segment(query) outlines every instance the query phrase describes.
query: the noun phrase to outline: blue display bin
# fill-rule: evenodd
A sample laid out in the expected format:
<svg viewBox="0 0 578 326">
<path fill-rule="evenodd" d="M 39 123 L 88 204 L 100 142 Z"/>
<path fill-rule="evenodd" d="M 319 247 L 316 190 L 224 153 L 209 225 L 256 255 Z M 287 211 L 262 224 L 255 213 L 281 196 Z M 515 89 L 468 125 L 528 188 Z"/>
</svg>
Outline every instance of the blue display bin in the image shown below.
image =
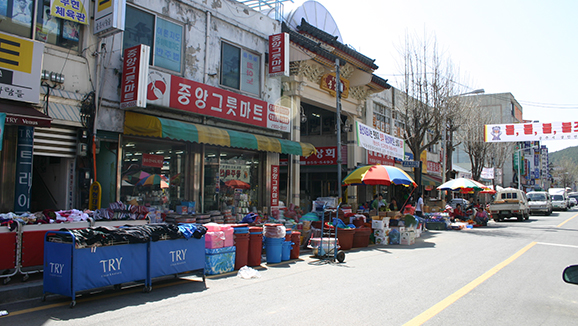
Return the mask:
<svg viewBox="0 0 578 326">
<path fill-rule="evenodd" d="M 233 271 L 235 262 L 236 248 L 234 245 L 229 247 L 218 248 L 212 249 L 205 249 L 205 262 L 206 260 L 205 269 L 205 274 L 209 275 L 213 275 L 220 274 Z"/>
<path fill-rule="evenodd" d="M 186 239 L 162 240 L 150 242 L 150 274 L 151 278 L 174 274 L 189 272 L 195 272 L 204 278 L 205 260 L 205 238 L 197 239 L 194 238 Z"/>
<path fill-rule="evenodd" d="M 49 293 L 61 294 L 73 298 L 72 305 L 74 307 L 76 294 L 80 291 L 130 282 L 143 281 L 146 286 L 150 285 L 150 278 L 148 272 L 148 243 L 128 244 L 76 249 L 75 240 L 70 232 L 58 231 L 48 231 L 45 236 L 44 257 L 44 267 L 43 278 L 44 294 Z M 50 234 L 60 234 L 72 236 L 72 243 L 62 243 L 45 241 Z"/>
</svg>

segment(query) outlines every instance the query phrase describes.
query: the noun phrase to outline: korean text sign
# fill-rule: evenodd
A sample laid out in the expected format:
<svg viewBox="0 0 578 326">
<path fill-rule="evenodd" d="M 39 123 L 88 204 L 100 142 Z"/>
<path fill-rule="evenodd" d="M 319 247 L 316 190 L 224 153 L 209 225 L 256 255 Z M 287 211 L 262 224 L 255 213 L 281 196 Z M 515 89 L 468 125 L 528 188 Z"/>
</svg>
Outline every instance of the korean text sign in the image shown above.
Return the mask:
<svg viewBox="0 0 578 326">
<path fill-rule="evenodd" d="M 371 151 L 391 156 L 395 158 L 404 159 L 404 140 L 394 137 L 356 121 L 357 141 L 359 146 Z"/>
<path fill-rule="evenodd" d="M 269 76 L 289 76 L 289 33 L 278 33 L 280 34 L 270 35 L 269 38 Z"/>
<path fill-rule="evenodd" d="M 513 142 L 528 141 L 551 140 L 557 140 L 578 139 L 578 121 L 566 121 L 564 122 L 525 123 L 506 124 L 485 125 L 485 142 Z"/>
<path fill-rule="evenodd" d="M 140 43 L 139 45 L 125 49 L 124 54 L 123 70 L 121 88 L 121 98 L 120 109 L 126 109 L 138 107 L 144 108 L 146 106 L 147 86 L 148 66 L 150 51 L 150 47 Z"/>
<path fill-rule="evenodd" d="M 78 23 L 87 25 L 89 20 L 89 0 L 51 0 L 51 15 L 63 19 L 71 21 Z M 102 2 L 108 2 L 107 0 Z"/>
<path fill-rule="evenodd" d="M 0 98 L 31 103 L 39 103 L 40 82 L 39 82 L 42 63 L 42 57 L 45 44 L 6 34 L 0 32 L 0 56 L 3 60 L 0 60 Z"/>
</svg>

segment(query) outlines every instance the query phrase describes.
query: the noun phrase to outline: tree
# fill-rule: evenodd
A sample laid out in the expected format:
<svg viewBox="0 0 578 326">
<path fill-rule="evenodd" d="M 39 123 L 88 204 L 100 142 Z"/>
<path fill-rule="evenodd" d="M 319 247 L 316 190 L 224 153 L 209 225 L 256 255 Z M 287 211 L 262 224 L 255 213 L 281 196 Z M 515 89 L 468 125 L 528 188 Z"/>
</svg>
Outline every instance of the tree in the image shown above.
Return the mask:
<svg viewBox="0 0 578 326">
<path fill-rule="evenodd" d="M 578 167 L 572 161 L 572 160 L 564 158 L 557 162 L 557 165 L 553 170 L 553 177 L 558 187 L 562 187 L 564 188 L 569 187 L 573 187 L 577 180 L 578 171 Z"/>
<path fill-rule="evenodd" d="M 463 144 L 464 150 L 468 155 L 471 163 L 472 179 L 479 181 L 482 170 L 486 164 L 491 163 L 489 153 L 493 143 L 484 142 L 484 124 L 491 124 L 491 118 L 483 112 L 475 97 L 469 96 L 458 97 L 462 107 L 467 108 L 464 112 L 465 119 L 461 128 L 458 134 L 459 138 Z"/>
<path fill-rule="evenodd" d="M 401 136 L 405 139 L 407 145 L 414 155 L 415 160 L 419 160 L 423 151 L 434 144 L 438 143 L 442 137 L 442 133 L 449 124 L 449 129 L 457 129 L 460 124 L 462 110 L 453 97 L 458 91 L 455 81 L 456 77 L 455 69 L 449 58 L 444 58 L 438 49 L 435 37 L 431 36 L 419 41 L 417 37 L 413 39 L 407 36 L 402 50 L 403 60 L 403 78 L 400 89 L 403 93 L 397 105 L 405 125 L 405 129 Z M 421 185 L 421 173 L 417 168 L 414 172 L 415 181 Z"/>
</svg>

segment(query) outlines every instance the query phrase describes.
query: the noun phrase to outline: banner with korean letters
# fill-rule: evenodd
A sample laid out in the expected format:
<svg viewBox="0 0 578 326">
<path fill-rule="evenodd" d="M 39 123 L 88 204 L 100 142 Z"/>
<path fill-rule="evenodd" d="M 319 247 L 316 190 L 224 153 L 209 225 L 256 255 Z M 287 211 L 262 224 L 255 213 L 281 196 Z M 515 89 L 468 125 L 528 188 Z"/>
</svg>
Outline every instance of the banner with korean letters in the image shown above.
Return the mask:
<svg viewBox="0 0 578 326">
<path fill-rule="evenodd" d="M 89 17 L 89 0 L 51 0 L 51 15 L 55 17 L 75 22 L 81 24 L 88 25 Z"/>
<path fill-rule="evenodd" d="M 484 136 L 485 142 L 512 142 L 529 141 L 552 140 L 557 140 L 578 139 L 578 121 L 566 121 L 564 122 L 525 123 L 499 124 L 485 125 L 485 132 Z"/>
<path fill-rule="evenodd" d="M 291 108 L 285 107 L 247 96 L 177 76 L 151 69 L 148 74 L 147 103 L 168 108 L 191 112 L 251 125 L 290 133 L 291 119 Z"/>
<path fill-rule="evenodd" d="M 356 129 L 358 146 L 362 147 L 368 150 L 387 155 L 403 160 L 404 158 L 404 147 L 405 145 L 404 140 L 394 137 L 356 121 Z"/>
</svg>

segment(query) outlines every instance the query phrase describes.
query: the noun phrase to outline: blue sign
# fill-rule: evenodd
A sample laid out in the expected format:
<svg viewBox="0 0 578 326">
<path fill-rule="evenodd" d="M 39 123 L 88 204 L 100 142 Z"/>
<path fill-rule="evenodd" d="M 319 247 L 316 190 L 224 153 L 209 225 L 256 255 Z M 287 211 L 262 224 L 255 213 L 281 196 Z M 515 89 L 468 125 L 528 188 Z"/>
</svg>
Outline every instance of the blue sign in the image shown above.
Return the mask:
<svg viewBox="0 0 578 326">
<path fill-rule="evenodd" d="M 421 161 L 403 161 L 402 164 L 403 167 L 417 168 L 421 167 L 420 166 Z"/>
<path fill-rule="evenodd" d="M 157 22 L 155 38 L 155 65 L 175 71 L 179 72 L 181 69 L 181 57 L 182 49 L 181 51 L 183 37 L 182 36 L 183 30 L 181 26 L 159 18 Z"/>
<path fill-rule="evenodd" d="M 27 213 L 30 209 L 30 192 L 32 185 L 33 144 L 34 132 L 34 127 L 26 126 L 18 126 L 18 136 L 16 168 L 16 180 L 14 206 L 14 212 L 18 214 Z"/>
</svg>

